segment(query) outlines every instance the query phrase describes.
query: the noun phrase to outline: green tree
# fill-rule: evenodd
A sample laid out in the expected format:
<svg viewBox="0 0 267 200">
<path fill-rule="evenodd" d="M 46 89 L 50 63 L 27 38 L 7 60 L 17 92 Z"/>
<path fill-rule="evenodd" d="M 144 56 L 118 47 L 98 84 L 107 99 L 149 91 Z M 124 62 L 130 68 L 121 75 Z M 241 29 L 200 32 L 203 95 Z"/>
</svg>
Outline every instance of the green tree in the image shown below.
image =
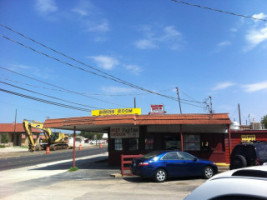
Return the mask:
<svg viewBox="0 0 267 200">
<path fill-rule="evenodd" d="M 92 132 L 82 131 L 81 132 L 79 135 L 85 137 L 86 138 L 93 139 L 99 139 L 97 140 L 102 139 L 103 133 Z M 95 137 L 96 134 L 96 138 Z"/>
<path fill-rule="evenodd" d="M 8 143 L 9 142 L 7 134 L 2 134 L 1 141 L 1 143 Z"/>
<path fill-rule="evenodd" d="M 266 115 L 262 118 L 261 123 L 265 126 L 263 127 L 267 128 L 267 115 Z"/>
</svg>

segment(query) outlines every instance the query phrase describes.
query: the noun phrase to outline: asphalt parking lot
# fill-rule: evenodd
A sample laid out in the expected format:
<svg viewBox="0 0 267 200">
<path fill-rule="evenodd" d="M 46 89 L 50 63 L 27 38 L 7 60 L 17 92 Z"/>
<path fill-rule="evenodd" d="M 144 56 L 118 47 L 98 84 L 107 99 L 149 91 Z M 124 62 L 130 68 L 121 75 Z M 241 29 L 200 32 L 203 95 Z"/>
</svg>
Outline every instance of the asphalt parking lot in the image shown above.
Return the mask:
<svg viewBox="0 0 267 200">
<path fill-rule="evenodd" d="M 194 189 L 206 180 L 201 178 L 172 180 L 162 183 L 157 183 L 152 180 L 142 179 L 138 177 L 123 177 L 115 178 L 110 175 L 113 174 L 120 173 L 119 168 L 108 166 L 106 153 L 95 156 L 91 156 L 77 160 L 76 164 L 79 168 L 79 170 L 75 172 L 69 172 L 68 170 L 72 165 L 72 161 L 63 161 L 46 164 L 42 164 L 30 167 L 26 167 L 12 170 L 2 171 L 0 175 L 0 199 L 12 200 L 19 199 L 65 199 L 63 200 L 72 199 L 78 200 L 89 199 L 117 199 L 136 199 L 134 200 L 147 198 L 158 199 L 182 199 Z"/>
</svg>

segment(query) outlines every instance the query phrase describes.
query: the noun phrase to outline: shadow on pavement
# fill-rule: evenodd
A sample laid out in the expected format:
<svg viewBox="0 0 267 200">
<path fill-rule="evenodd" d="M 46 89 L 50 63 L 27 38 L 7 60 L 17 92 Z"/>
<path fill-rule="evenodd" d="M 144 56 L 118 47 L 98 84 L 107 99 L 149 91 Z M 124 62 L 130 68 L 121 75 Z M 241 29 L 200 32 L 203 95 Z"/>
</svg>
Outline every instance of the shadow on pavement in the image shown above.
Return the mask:
<svg viewBox="0 0 267 200">
<path fill-rule="evenodd" d="M 146 183 L 151 182 L 158 183 L 152 178 L 143 178 L 136 176 L 129 176 L 127 177 L 123 177 L 124 180 L 129 182 L 136 183 Z M 177 178 L 171 178 L 167 179 L 167 182 L 178 181 L 194 180 L 198 179 L 207 180 L 201 177 L 179 177 Z"/>
<path fill-rule="evenodd" d="M 80 169 L 100 169 L 105 170 L 103 169 L 112 170 L 120 170 L 118 166 L 109 166 L 108 163 L 108 157 L 106 156 L 102 156 L 100 157 L 92 158 L 81 160 L 79 160 L 75 162 L 75 166 L 79 168 Z M 48 166 L 32 169 L 30 170 L 66 170 L 70 169 L 73 165 L 73 162 L 71 161 L 55 164 L 50 165 L 49 163 Z"/>
</svg>

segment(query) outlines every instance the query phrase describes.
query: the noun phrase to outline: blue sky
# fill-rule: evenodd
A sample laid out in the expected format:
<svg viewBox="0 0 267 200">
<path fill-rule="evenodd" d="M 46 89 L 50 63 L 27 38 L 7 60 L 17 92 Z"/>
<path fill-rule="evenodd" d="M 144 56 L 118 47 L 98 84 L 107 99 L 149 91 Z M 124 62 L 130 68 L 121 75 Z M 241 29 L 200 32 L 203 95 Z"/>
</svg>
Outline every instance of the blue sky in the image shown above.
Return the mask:
<svg viewBox="0 0 267 200">
<path fill-rule="evenodd" d="M 207 113 L 201 102 L 211 96 L 213 101 L 213 108 L 216 113 L 228 113 L 232 120 L 238 120 L 238 102 L 241 106 L 242 124 L 253 120 L 258 121 L 267 113 L 267 69 L 266 65 L 267 55 L 267 22 L 243 18 L 176 3 L 170 0 L 119 1 L 88 1 L 30 0 L 18 1 L 0 0 L 0 24 L 5 25 L 23 34 L 77 59 L 104 72 L 149 90 L 177 98 L 175 87 L 179 87 L 181 99 L 186 100 L 182 102 L 182 113 Z M 85 72 L 61 63 L 32 51 L 0 36 L 0 88 L 6 90 L 47 100 L 80 107 L 88 106 L 88 109 L 133 107 L 135 96 L 137 104 L 142 110 L 142 114 L 147 114 L 150 110 L 150 104 L 163 104 L 168 114 L 179 113 L 178 102 L 171 99 L 147 93 L 108 79 Z M 0 91 L 0 102 L 1 108 L 0 123 L 9 123 L 15 121 L 15 112 L 17 108 L 17 121 L 21 123 L 25 119 L 43 121 L 48 118 L 54 118 L 84 116 L 91 116 L 90 112 L 79 111 L 38 102 Z M 257 0 L 249 1 L 237 0 L 231 1 L 215 0 L 184 0 L 191 3 L 263 19 L 267 17 L 267 8 L 265 0 Z M 0 26 L 0 34 L 5 36 L 78 67 L 88 68 L 65 57 L 38 45 Z M 83 96 L 67 92 L 39 81 L 49 83 L 65 89 L 83 94 Z M 46 96 L 19 89 L 19 87 L 40 93 Z M 14 72 L 29 76 L 29 79 Z M 47 96 L 52 96 L 60 99 L 51 98 Z"/>
</svg>

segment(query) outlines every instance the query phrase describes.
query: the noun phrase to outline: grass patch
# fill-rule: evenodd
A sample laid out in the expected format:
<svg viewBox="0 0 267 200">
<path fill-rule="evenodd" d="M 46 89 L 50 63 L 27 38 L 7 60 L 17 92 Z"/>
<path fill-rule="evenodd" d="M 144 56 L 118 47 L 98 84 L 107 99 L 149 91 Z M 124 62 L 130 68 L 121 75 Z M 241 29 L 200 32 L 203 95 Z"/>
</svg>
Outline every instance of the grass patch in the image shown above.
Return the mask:
<svg viewBox="0 0 267 200">
<path fill-rule="evenodd" d="M 5 145 L 0 145 L 0 148 L 5 148 Z"/>
<path fill-rule="evenodd" d="M 71 172 L 76 171 L 80 168 L 76 167 L 71 167 L 69 170 Z"/>
</svg>

